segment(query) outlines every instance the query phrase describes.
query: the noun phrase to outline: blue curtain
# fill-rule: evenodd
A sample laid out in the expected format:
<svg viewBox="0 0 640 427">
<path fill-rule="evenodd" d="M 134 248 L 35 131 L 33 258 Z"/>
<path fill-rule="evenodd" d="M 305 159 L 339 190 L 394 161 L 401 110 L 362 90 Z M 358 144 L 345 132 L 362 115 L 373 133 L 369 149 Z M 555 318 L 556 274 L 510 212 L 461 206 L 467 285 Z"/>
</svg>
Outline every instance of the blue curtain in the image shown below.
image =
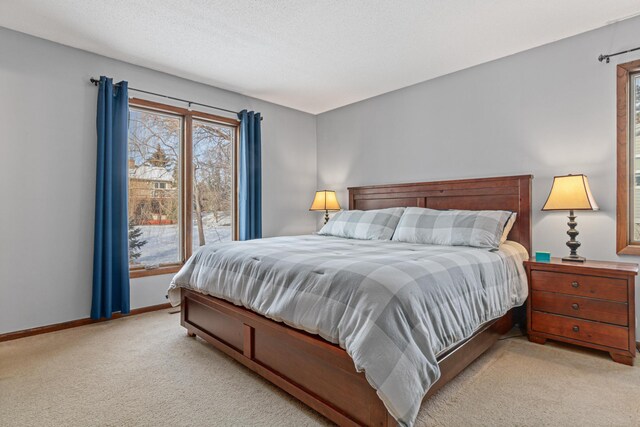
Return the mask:
<svg viewBox="0 0 640 427">
<path fill-rule="evenodd" d="M 113 312 L 130 313 L 129 269 L 128 264 L 127 190 L 128 171 L 127 167 L 128 107 L 128 95 L 127 82 L 124 81 L 114 85 L 112 79 L 101 76 L 99 84 L 97 112 L 97 165 L 95 211 L 93 281 L 93 290 L 91 314 L 92 319 L 110 318 Z"/>
<path fill-rule="evenodd" d="M 241 241 L 262 238 L 261 207 L 261 134 L 260 130 L 261 120 L 260 113 L 248 112 L 244 110 L 238 114 L 240 121 L 240 148 L 239 187 L 239 235 Z"/>
</svg>

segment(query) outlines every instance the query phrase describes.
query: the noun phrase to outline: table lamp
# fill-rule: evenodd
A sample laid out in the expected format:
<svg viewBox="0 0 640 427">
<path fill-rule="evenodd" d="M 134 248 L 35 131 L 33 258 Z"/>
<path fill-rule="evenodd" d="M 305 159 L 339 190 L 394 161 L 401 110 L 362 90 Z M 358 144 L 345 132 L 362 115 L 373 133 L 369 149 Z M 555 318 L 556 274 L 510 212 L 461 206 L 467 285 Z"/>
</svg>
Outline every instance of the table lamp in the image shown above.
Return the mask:
<svg viewBox="0 0 640 427">
<path fill-rule="evenodd" d="M 577 224 L 574 210 L 597 210 L 599 209 L 592 195 L 588 182 L 587 176 L 581 174 L 560 176 L 554 177 L 552 188 L 542 211 L 569 210 L 568 234 L 571 239 L 566 243 L 570 250 L 570 255 L 561 259 L 564 261 L 583 262 L 587 259 L 577 254 L 577 250 L 582 244 L 575 239 L 579 233 L 576 229 Z"/>
<path fill-rule="evenodd" d="M 341 208 L 338 202 L 335 191 L 327 190 L 321 190 L 315 192 L 315 197 L 309 210 L 312 211 L 325 211 L 324 224 L 328 223 L 329 217 L 328 211 L 339 211 Z"/>
</svg>

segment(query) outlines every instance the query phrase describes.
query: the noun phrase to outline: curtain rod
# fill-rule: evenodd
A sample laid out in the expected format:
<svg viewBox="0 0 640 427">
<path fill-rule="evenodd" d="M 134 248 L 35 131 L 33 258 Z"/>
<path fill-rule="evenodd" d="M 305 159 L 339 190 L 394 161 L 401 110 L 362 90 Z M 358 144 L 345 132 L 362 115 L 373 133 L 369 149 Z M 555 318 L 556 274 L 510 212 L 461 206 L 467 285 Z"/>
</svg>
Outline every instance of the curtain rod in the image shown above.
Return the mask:
<svg viewBox="0 0 640 427">
<path fill-rule="evenodd" d="M 219 110 L 234 114 L 239 114 L 239 112 L 223 108 L 200 103 L 183 99 L 161 94 L 156 93 L 131 87 L 128 87 L 128 90 L 134 91 L 147 94 L 172 100 L 185 103 L 190 107 L 193 105 Z M 94 84 L 94 86 L 98 86 L 100 79 L 90 78 L 90 83 Z M 264 119 L 261 115 L 261 121 Z"/>
<path fill-rule="evenodd" d="M 612 54 L 608 54 L 606 55 L 602 54 L 598 56 L 598 61 L 602 62 L 605 61 L 606 63 L 610 63 L 610 59 L 611 57 L 631 52 L 635 51 L 640 50 L 640 46 L 635 48 L 631 49 L 614 53 Z"/>
</svg>

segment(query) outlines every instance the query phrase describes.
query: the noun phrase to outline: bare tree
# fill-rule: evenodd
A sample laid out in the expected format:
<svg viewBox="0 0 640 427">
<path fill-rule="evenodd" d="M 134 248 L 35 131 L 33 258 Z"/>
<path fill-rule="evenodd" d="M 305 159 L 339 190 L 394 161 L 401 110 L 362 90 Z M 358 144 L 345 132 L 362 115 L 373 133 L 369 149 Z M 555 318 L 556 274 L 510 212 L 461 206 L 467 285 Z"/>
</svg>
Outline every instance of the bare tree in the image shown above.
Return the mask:
<svg viewBox="0 0 640 427">
<path fill-rule="evenodd" d="M 207 212 L 212 215 L 216 225 L 215 231 L 225 215 L 229 216 L 231 209 L 231 195 L 233 182 L 232 169 L 232 149 L 233 131 L 229 128 L 204 122 L 194 122 L 193 144 L 194 148 L 193 164 L 194 170 L 194 207 L 200 245 L 204 245 L 206 241 L 204 232 L 203 213 Z"/>
</svg>

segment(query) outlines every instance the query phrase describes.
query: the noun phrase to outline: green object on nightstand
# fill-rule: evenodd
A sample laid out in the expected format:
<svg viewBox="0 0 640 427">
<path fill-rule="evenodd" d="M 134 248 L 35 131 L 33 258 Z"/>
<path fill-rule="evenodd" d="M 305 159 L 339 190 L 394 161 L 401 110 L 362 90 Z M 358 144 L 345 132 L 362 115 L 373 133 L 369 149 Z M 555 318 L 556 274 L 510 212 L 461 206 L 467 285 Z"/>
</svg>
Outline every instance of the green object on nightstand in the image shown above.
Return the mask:
<svg viewBox="0 0 640 427">
<path fill-rule="evenodd" d="M 540 251 L 536 251 L 535 254 L 535 258 L 536 262 L 550 262 L 551 258 L 551 256 L 550 252 Z"/>
</svg>

